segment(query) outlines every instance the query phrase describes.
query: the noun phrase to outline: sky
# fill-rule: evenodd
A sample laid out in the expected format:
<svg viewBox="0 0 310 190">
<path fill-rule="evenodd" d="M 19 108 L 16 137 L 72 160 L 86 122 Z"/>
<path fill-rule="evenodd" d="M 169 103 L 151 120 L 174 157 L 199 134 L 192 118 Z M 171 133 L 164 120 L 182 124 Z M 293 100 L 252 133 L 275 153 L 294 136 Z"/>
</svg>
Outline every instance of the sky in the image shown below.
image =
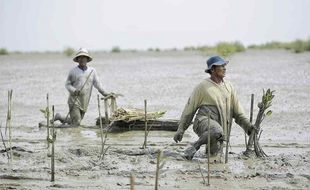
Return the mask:
<svg viewBox="0 0 310 190">
<path fill-rule="evenodd" d="M 58 51 L 70 47 L 77 49 L 81 47 L 93 50 L 108 50 L 116 46 L 122 49 L 132 49 L 145 50 L 149 48 L 158 48 L 162 49 L 175 48 L 182 48 L 186 46 L 211 45 L 224 41 L 239 41 L 245 45 L 258 44 L 274 41 L 292 41 L 298 39 L 308 40 L 310 36 L 310 0 L 304 0 L 0 0 L 0 48 L 5 48 L 10 51 Z"/>
</svg>

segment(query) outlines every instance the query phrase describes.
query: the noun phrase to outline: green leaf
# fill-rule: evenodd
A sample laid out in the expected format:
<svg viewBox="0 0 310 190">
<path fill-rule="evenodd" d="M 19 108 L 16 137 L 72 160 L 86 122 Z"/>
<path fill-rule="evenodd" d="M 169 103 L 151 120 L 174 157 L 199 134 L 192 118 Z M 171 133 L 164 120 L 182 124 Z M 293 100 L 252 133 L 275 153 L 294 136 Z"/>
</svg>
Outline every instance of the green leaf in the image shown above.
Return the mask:
<svg viewBox="0 0 310 190">
<path fill-rule="evenodd" d="M 267 116 L 271 116 L 272 115 L 272 111 L 270 109 L 266 114 Z"/>
<path fill-rule="evenodd" d="M 47 106 L 46 108 L 43 108 L 39 110 L 44 114 L 44 116 L 46 119 L 49 111 Z"/>
</svg>

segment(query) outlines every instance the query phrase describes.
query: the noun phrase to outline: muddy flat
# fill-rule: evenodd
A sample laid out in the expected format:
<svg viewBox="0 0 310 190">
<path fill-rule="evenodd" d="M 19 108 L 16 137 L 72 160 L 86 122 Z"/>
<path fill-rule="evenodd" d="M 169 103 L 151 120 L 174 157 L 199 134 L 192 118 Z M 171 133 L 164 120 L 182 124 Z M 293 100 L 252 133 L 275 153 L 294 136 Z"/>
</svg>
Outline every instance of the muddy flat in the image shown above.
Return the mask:
<svg viewBox="0 0 310 190">
<path fill-rule="evenodd" d="M 272 108 L 273 114 L 265 119 L 262 126 L 263 130 L 260 141 L 262 146 L 268 157 L 264 159 L 244 157 L 241 152 L 245 150 L 243 130 L 234 123 L 232 130 L 228 164 L 219 161 L 219 157 L 211 158 L 210 173 L 210 187 L 206 186 L 208 170 L 204 147 L 197 153 L 192 161 L 184 160 L 182 156 L 186 146 L 197 139 L 191 127 L 187 130 L 181 143 L 176 144 L 173 140 L 174 131 L 150 131 L 146 149 L 141 149 L 144 139 L 144 131 L 129 131 L 109 134 L 105 145 L 106 153 L 100 161 L 101 145 L 100 130 L 94 125 L 98 115 L 96 98 L 97 92 L 94 88 L 88 111 L 82 123 L 83 127 L 73 128 L 55 128 L 57 134 L 55 144 L 55 182 L 51 182 L 51 149 L 47 147 L 47 135 L 46 128 L 38 128 L 38 123 L 45 119 L 40 110 L 46 106 L 46 94 L 49 93 L 50 104 L 55 106 L 55 111 L 67 115 L 67 92 L 64 85 L 68 72 L 74 65 L 71 59 L 57 53 L 35 54 L 16 54 L 0 57 L 1 70 L 0 79 L 0 123 L 4 132 L 7 110 L 7 91 L 13 88 L 12 129 L 13 162 L 8 163 L 7 154 L 1 141 L 0 150 L 0 189 L 130 189 L 130 176 L 134 176 L 135 189 L 154 189 L 158 149 L 162 151 L 159 185 L 159 189 L 295 189 L 310 189 L 310 183 L 310 74 L 310 53 L 295 54 L 288 51 L 248 51 L 244 53 L 236 54 L 229 58 L 230 62 L 227 68 L 226 78 L 234 84 L 245 111 L 249 115 L 251 93 L 255 93 L 255 106 L 260 99 L 263 89 L 270 88 L 276 90 Z M 148 99 L 148 109 L 152 111 L 167 111 L 163 119 L 179 119 L 184 106 L 194 87 L 202 80 L 208 77 L 204 72 L 207 56 L 191 52 L 144 52 L 140 53 L 121 53 L 117 54 L 93 53 L 94 61 L 89 64 L 96 68 L 103 85 L 107 91 L 121 93 L 125 96 L 118 99 L 118 107 L 144 108 L 144 99 Z M 256 105 L 254 109 L 254 117 L 258 110 Z M 7 135 L 4 140 L 7 144 Z"/>
</svg>

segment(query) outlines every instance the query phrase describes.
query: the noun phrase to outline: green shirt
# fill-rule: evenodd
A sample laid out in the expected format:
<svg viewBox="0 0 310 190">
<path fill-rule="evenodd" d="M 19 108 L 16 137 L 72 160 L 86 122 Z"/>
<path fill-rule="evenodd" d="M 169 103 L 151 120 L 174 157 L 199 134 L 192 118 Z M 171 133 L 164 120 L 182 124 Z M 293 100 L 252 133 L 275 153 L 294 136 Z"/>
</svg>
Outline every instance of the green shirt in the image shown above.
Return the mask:
<svg viewBox="0 0 310 190">
<path fill-rule="evenodd" d="M 225 138 L 226 137 L 228 126 L 230 126 L 232 122 L 232 118 L 234 118 L 236 123 L 241 126 L 244 130 L 248 130 L 251 124 L 245 116 L 244 111 L 237 97 L 236 92 L 234 88 L 230 82 L 225 80 L 220 84 L 216 83 L 210 79 L 206 79 L 196 86 L 191 95 L 182 113 L 179 125 L 179 130 L 185 131 L 189 126 L 197 110 L 202 106 L 215 106 L 218 110 L 220 120 L 220 124 L 223 128 Z"/>
</svg>

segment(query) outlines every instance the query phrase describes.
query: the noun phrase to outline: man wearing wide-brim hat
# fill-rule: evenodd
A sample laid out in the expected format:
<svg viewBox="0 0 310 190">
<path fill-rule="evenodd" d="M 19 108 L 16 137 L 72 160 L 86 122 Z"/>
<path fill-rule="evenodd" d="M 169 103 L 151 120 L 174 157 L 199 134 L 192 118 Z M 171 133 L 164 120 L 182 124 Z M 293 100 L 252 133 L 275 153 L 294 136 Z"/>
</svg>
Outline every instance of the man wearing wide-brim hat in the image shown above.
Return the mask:
<svg viewBox="0 0 310 190">
<path fill-rule="evenodd" d="M 212 56 L 207 61 L 207 68 L 205 72 L 210 74 L 210 78 L 205 79 L 195 87 L 182 113 L 177 132 L 174 137 L 175 142 L 181 141 L 184 133 L 191 123 L 196 112 L 196 115 L 193 126 L 194 132 L 199 136 L 198 140 L 187 148 L 184 153 L 185 158 L 191 160 L 202 144 L 208 144 L 208 111 L 210 114 L 210 149 L 211 155 L 215 155 L 220 151 L 222 151 L 222 145 L 224 140 L 227 140 L 228 129 L 232 122 L 233 117 L 236 123 L 243 128 L 249 136 L 252 132 L 254 127 L 245 116 L 243 109 L 239 101 L 235 90 L 231 83 L 224 79 L 226 72 L 226 66 L 229 62 L 218 56 Z"/>
<path fill-rule="evenodd" d="M 64 123 L 72 124 L 73 125 L 78 126 L 83 118 L 85 113 L 86 113 L 89 102 L 91 95 L 93 86 L 104 96 L 110 95 L 104 91 L 102 86 L 99 80 L 96 70 L 92 67 L 87 66 L 88 62 L 92 61 L 92 57 L 91 57 L 86 49 L 80 48 L 73 59 L 73 61 L 79 64 L 70 71 L 66 81 L 66 88 L 69 92 L 68 104 L 69 106 L 69 114 L 64 117 L 57 113 L 54 120 L 58 120 Z"/>
</svg>

